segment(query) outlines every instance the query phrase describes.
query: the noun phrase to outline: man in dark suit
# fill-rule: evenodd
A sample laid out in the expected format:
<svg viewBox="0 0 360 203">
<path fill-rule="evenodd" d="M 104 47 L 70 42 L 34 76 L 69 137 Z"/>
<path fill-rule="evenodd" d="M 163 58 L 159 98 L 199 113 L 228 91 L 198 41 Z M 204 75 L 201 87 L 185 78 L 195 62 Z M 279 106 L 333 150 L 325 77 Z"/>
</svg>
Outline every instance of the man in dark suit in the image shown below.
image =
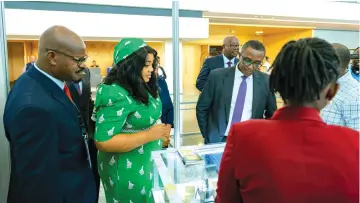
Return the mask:
<svg viewBox="0 0 360 203">
<path fill-rule="evenodd" d="M 157 83 L 159 87 L 159 96 L 161 100 L 162 104 L 162 112 L 161 119 L 162 123 L 167 124 L 167 129 L 169 134 L 170 134 L 171 128 L 174 128 L 174 109 L 172 101 L 170 95 L 167 83 L 164 77 L 159 76 L 159 70 L 160 66 L 156 64 L 155 69 L 155 74 L 157 78 Z M 170 141 L 170 139 L 169 138 L 168 142 L 163 142 L 163 148 L 167 148 Z"/>
<path fill-rule="evenodd" d="M 164 69 L 160 64 L 160 58 L 161 57 L 157 56 L 157 68 L 160 69 L 160 72 L 157 74 L 158 76 L 159 77 L 165 80 L 166 80 L 167 76 L 165 71 Z M 157 71 L 159 71 L 158 69 Z"/>
<path fill-rule="evenodd" d="M 38 60 L 34 67 L 22 74 L 9 94 L 4 113 L 4 123 L 6 136 L 10 143 L 11 163 L 11 170 L 10 185 L 8 195 L 8 203 L 34 202 L 39 203 L 96 203 L 95 183 L 88 159 L 89 155 L 81 129 L 78 112 L 72 100 L 68 87 L 63 81 L 79 81 L 84 75 L 85 62 L 87 58 L 84 42 L 77 34 L 62 26 L 53 26 L 45 31 L 41 36 L 39 42 Z"/>
<path fill-rule="evenodd" d="M 90 73 L 89 69 L 85 67 L 84 71 L 85 75 L 80 81 L 75 81 L 67 82 L 73 101 L 76 105 L 81 113 L 83 121 L 86 127 L 89 137 L 89 150 L 92 163 L 92 169 L 95 180 L 96 186 L 97 203 L 98 197 L 100 185 L 100 177 L 98 172 L 97 157 L 97 149 L 95 145 L 94 138 L 95 123 L 91 120 L 91 116 L 93 111 L 94 106 L 94 102 L 91 96 Z"/>
<path fill-rule="evenodd" d="M 205 60 L 202 67 L 200 72 L 197 78 L 196 84 L 196 88 L 200 91 L 202 91 L 204 87 L 209 75 L 211 71 L 216 69 L 219 68 L 229 68 L 235 66 L 238 62 L 239 61 L 237 57 L 239 53 L 239 40 L 234 36 L 229 36 L 224 39 L 223 44 L 223 53 L 214 57 L 209 58 L 205 59 Z"/>
<path fill-rule="evenodd" d="M 265 48 L 261 42 L 252 40 L 244 44 L 241 51 L 240 61 L 235 67 L 215 70 L 210 73 L 209 78 L 205 86 L 198 99 L 196 110 L 196 114 L 200 130 L 204 138 L 205 144 L 221 142 L 225 142 L 231 126 L 234 123 L 256 118 L 270 118 L 276 109 L 276 100 L 274 95 L 269 90 L 268 84 L 269 76 L 266 74 L 258 71 L 258 67 L 261 66 L 265 53 Z"/>
<path fill-rule="evenodd" d="M 30 62 L 26 64 L 23 70 L 23 72 L 27 71 L 31 68 L 35 66 L 34 65 L 36 61 L 36 57 L 35 56 L 31 56 L 30 58 Z"/>
</svg>

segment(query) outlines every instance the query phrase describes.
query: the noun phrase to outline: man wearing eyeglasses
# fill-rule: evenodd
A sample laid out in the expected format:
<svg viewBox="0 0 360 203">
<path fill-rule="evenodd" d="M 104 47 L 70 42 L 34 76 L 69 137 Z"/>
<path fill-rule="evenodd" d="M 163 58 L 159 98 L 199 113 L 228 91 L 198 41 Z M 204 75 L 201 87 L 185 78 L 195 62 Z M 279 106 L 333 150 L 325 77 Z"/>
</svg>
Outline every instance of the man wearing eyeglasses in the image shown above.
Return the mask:
<svg viewBox="0 0 360 203">
<path fill-rule="evenodd" d="M 219 69 L 212 71 L 204 88 L 199 97 L 196 108 L 196 114 L 200 130 L 204 138 L 205 144 L 225 142 L 231 126 L 233 123 L 242 122 L 251 119 L 255 119 L 270 118 L 276 109 L 276 104 L 275 95 L 270 92 L 268 85 L 269 76 L 257 70 L 259 69 L 265 56 L 265 47 L 260 41 L 252 40 L 245 43 L 241 50 L 241 55 L 239 63 L 235 66 L 231 68 Z"/>
<path fill-rule="evenodd" d="M 200 72 L 197 78 L 196 84 L 196 88 L 200 91 L 202 91 L 205 85 L 209 75 L 211 71 L 216 69 L 219 68 L 229 68 L 234 66 L 238 63 L 239 59 L 235 57 L 239 56 L 239 40 L 234 36 L 229 36 L 224 39 L 223 44 L 223 53 L 214 57 L 209 58 L 205 59 L 205 60 L 202 67 Z"/>
<path fill-rule="evenodd" d="M 84 75 L 85 63 L 87 57 L 84 42 L 77 34 L 62 26 L 53 26 L 45 31 L 40 37 L 38 59 L 34 67 L 22 74 L 8 96 L 4 113 L 4 124 L 6 136 L 10 143 L 11 165 L 11 174 L 7 203 L 33 202 L 40 203 L 96 203 L 95 181 L 91 170 L 91 163 L 87 140 L 81 120 L 81 114 L 75 105 L 65 81 L 80 81 Z"/>
</svg>

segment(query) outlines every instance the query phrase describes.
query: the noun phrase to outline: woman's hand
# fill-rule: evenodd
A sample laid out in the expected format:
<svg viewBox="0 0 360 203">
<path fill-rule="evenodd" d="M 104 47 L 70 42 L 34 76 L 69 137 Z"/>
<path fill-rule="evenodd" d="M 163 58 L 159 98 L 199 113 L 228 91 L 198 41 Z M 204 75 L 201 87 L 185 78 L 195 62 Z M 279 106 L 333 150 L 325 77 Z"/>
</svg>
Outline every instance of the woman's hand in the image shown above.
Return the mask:
<svg viewBox="0 0 360 203">
<path fill-rule="evenodd" d="M 154 140 L 164 139 L 162 138 L 165 136 L 167 129 L 166 125 L 164 124 L 157 124 L 153 126 L 148 130 L 148 134 L 154 138 Z"/>
<path fill-rule="evenodd" d="M 167 147 L 170 142 L 170 138 L 171 126 L 170 124 L 166 124 L 165 129 L 166 129 L 165 132 L 163 139 L 163 144 L 164 148 L 166 145 Z"/>
</svg>

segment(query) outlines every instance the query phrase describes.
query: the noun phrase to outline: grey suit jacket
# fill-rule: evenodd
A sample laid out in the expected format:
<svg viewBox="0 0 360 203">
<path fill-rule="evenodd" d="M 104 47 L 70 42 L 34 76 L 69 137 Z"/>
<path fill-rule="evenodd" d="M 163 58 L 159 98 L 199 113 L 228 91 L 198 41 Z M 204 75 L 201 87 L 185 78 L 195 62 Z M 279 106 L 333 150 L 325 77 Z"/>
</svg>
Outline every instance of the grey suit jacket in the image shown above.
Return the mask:
<svg viewBox="0 0 360 203">
<path fill-rule="evenodd" d="M 205 86 L 199 97 L 196 108 L 196 114 L 199 127 L 204 138 L 205 144 L 220 142 L 224 135 L 229 121 L 229 117 L 235 73 L 235 67 L 231 68 L 225 68 L 213 70 L 210 74 Z M 270 118 L 276 109 L 277 109 L 275 95 L 270 92 L 268 84 L 269 76 L 263 72 L 256 71 L 253 75 L 253 88 L 252 119 L 257 119 Z"/>
</svg>

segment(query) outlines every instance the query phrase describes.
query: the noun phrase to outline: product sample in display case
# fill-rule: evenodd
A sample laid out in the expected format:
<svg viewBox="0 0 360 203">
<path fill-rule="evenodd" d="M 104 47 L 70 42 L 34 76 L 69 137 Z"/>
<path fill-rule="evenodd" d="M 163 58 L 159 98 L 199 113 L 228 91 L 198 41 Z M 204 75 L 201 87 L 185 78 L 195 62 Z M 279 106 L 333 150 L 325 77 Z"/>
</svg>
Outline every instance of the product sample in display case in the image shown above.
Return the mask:
<svg viewBox="0 0 360 203">
<path fill-rule="evenodd" d="M 178 150 L 174 149 L 169 149 L 161 151 L 156 151 L 151 154 L 154 160 L 153 194 L 154 202 L 159 203 L 167 202 L 174 203 L 187 203 L 210 202 L 214 202 L 217 193 L 215 192 L 218 178 L 218 174 L 220 162 L 225 145 L 224 142 L 220 144 L 216 144 L 201 146 L 194 146 L 182 147 Z"/>
</svg>

